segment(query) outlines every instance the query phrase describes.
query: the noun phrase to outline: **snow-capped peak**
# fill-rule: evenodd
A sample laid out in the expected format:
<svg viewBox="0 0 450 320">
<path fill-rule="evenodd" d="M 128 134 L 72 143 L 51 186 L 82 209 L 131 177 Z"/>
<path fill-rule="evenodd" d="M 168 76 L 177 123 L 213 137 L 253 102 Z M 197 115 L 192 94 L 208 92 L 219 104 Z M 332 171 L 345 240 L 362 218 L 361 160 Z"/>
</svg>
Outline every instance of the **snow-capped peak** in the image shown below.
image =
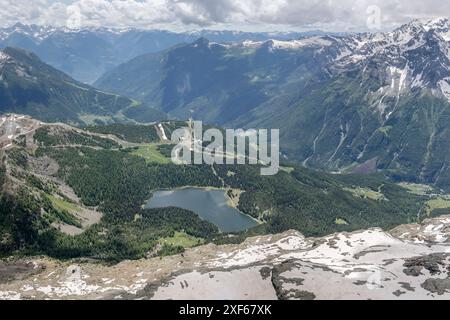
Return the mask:
<svg viewBox="0 0 450 320">
<path fill-rule="evenodd" d="M 424 27 L 427 31 L 432 30 L 436 31 L 441 37 L 445 39 L 445 41 L 450 41 L 450 23 L 449 19 L 445 18 L 437 18 L 439 19 L 430 20 L 424 23 Z"/>
<path fill-rule="evenodd" d="M 249 41 L 249 40 L 242 42 L 242 47 L 252 48 L 256 48 L 267 47 L 273 50 L 293 50 L 298 49 L 304 47 L 319 47 L 328 46 L 334 43 L 326 37 L 316 36 L 315 37 L 307 38 L 296 40 L 285 40 L 287 41 L 277 40 L 273 39 L 265 41 Z"/>
<path fill-rule="evenodd" d="M 448 29 L 449 27 L 449 19 L 445 17 L 440 17 L 435 19 L 427 20 L 423 21 L 424 28 L 428 30 L 433 29 L 437 30 Z"/>
<path fill-rule="evenodd" d="M 10 56 L 2 51 L 0 51 L 0 67 L 2 67 L 6 61 L 10 58 Z"/>
<path fill-rule="evenodd" d="M 0 40 L 4 40 L 13 35 L 18 34 L 27 36 L 37 41 L 42 41 L 50 35 L 57 31 L 59 29 L 52 27 L 48 26 L 26 25 L 21 23 L 17 23 L 9 28 L 0 29 Z"/>
<path fill-rule="evenodd" d="M 1 62 L 9 58 L 9 56 L 5 53 L 2 51 L 0 51 L 0 62 Z"/>
<path fill-rule="evenodd" d="M 420 20 L 414 20 L 409 23 L 402 26 L 396 29 L 392 32 L 387 34 L 390 39 L 388 39 L 394 42 L 394 43 L 399 45 L 403 45 L 407 43 L 418 35 L 422 33 L 427 31 L 423 24 Z"/>
<path fill-rule="evenodd" d="M 386 78 L 380 89 L 383 97 L 387 94 L 399 98 L 400 95 L 416 88 L 421 89 L 430 89 L 433 93 L 446 98 L 450 101 L 450 21 L 445 18 L 430 20 L 414 20 L 390 32 L 384 33 L 352 35 L 346 38 L 345 46 L 341 46 L 341 52 L 346 53 L 337 57 L 333 64 L 339 72 L 357 68 L 364 71 L 379 72 L 380 77 Z"/>
<path fill-rule="evenodd" d="M 10 37 L 15 34 L 23 35 L 28 37 L 32 40 L 38 43 L 57 33 L 66 33 L 68 34 L 84 32 L 107 33 L 112 34 L 119 35 L 124 32 L 129 31 L 134 29 L 132 28 L 119 28 L 97 27 L 70 28 L 66 27 L 58 27 L 33 25 L 26 25 L 21 23 L 17 23 L 11 27 L 5 28 L 0 28 L 0 40 L 4 40 Z"/>
</svg>

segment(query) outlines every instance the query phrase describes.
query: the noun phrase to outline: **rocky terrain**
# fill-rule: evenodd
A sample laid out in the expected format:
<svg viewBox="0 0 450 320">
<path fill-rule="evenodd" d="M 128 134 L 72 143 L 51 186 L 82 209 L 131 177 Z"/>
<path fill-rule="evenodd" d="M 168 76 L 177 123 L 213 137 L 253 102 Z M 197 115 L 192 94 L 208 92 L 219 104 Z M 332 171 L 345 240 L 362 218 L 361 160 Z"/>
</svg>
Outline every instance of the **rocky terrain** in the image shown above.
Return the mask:
<svg viewBox="0 0 450 320">
<path fill-rule="evenodd" d="M 421 224 L 401 226 L 389 232 L 373 229 L 351 233 L 340 233 L 321 238 L 306 238 L 297 232 L 291 231 L 280 234 L 250 238 L 240 245 L 216 246 L 212 244 L 191 249 L 180 255 L 163 258 L 123 262 L 113 266 L 108 266 L 88 261 L 78 261 L 62 262 L 42 257 L 30 259 L 5 261 L 0 263 L 0 299 L 7 299 L 446 299 L 450 298 L 450 217 L 441 217 L 425 221 Z"/>
<path fill-rule="evenodd" d="M 33 119 L 27 116 L 21 115 L 9 114 L 11 115 L 2 115 L 0 118 L 0 149 L 7 149 L 13 145 L 13 140 L 19 136 L 26 136 L 33 132 L 37 128 L 41 125 L 41 122 Z"/>
</svg>

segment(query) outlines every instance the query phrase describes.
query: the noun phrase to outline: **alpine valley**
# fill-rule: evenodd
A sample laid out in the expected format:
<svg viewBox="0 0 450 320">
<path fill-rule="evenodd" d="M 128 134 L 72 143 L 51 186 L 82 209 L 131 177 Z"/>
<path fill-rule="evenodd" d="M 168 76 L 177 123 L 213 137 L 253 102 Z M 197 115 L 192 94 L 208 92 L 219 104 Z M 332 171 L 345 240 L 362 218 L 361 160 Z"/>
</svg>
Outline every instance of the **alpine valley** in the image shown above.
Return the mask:
<svg viewBox="0 0 450 320">
<path fill-rule="evenodd" d="M 133 97 L 167 113 L 173 117 L 186 118 L 192 115 L 196 119 L 229 127 L 268 128 L 279 128 L 282 151 L 288 160 L 301 162 L 306 166 L 341 172 L 376 172 L 380 170 L 396 178 L 418 183 L 427 183 L 446 189 L 450 188 L 449 131 L 448 127 L 450 88 L 449 19 L 440 19 L 433 21 L 414 21 L 389 33 L 363 34 L 344 36 L 322 36 L 290 41 L 250 41 L 222 44 L 201 39 L 192 44 L 171 49 L 162 53 L 141 56 L 109 72 L 96 82 L 97 87 Z"/>
<path fill-rule="evenodd" d="M 9 47 L 0 52 L 0 113 L 7 113 L 11 112 L 31 115 L 43 121 L 58 121 L 80 125 L 84 124 L 116 122 L 133 122 L 133 114 L 140 113 L 140 121 L 150 121 L 159 120 L 165 117 L 162 112 L 143 107 L 141 103 L 118 95 L 104 92 L 78 82 L 61 72 L 44 63 L 35 54 L 19 49 Z"/>
<path fill-rule="evenodd" d="M 369 34 L 293 33 L 257 33 L 208 31 L 185 33 L 128 29 L 69 29 L 20 25 L 0 30 L 0 98 L 0 299 L 440 299 L 450 299 L 450 52 L 450 20 L 440 19 L 429 21 L 415 20 L 390 32 Z M 205 128 L 279 128 L 282 160 L 275 176 L 260 176 L 261 164 L 175 165 L 171 160 L 174 130 L 191 127 L 191 119 L 205 121 Z M 151 207 L 155 197 L 192 192 L 219 193 L 219 206 L 226 207 L 252 226 L 236 232 L 223 232 L 218 224 L 186 206 Z"/>
</svg>

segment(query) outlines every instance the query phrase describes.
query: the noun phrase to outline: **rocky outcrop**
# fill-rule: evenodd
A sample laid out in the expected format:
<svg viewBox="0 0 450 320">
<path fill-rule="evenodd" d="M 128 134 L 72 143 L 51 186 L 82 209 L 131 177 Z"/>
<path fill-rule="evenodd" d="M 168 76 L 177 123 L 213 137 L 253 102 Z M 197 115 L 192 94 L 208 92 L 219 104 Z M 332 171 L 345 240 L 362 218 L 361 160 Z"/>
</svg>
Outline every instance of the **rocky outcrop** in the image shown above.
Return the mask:
<svg viewBox="0 0 450 320">
<path fill-rule="evenodd" d="M 0 298 L 7 299 L 214 299 L 450 299 L 450 242 L 447 234 L 442 233 L 450 224 L 450 217 L 442 217 L 425 221 L 423 225 L 407 225 L 396 228 L 391 234 L 378 229 L 373 229 L 349 233 L 340 233 L 321 238 L 306 238 L 296 231 L 290 231 L 282 234 L 256 237 L 248 239 L 242 244 L 217 246 L 211 244 L 191 249 L 182 255 L 135 261 L 125 261 L 113 266 L 107 266 L 86 261 L 61 262 L 45 258 L 28 259 L 19 263 L 23 266 L 33 266 L 32 271 L 12 272 L 11 268 L 18 270 L 13 264 L 3 264 L 0 270 L 0 278 L 7 280 L 0 284 Z"/>
</svg>

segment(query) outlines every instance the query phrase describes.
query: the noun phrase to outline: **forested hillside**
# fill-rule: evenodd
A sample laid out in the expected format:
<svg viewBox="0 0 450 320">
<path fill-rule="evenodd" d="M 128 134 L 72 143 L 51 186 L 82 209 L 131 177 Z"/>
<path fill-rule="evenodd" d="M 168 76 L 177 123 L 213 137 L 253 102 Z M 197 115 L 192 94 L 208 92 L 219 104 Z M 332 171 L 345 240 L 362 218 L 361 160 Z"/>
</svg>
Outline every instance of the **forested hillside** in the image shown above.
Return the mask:
<svg viewBox="0 0 450 320">
<path fill-rule="evenodd" d="M 78 82 L 63 73 L 44 63 L 34 54 L 18 48 L 5 48 L 0 54 L 0 113 L 14 113 L 30 115 L 40 120 L 48 122 L 62 122 L 80 125 L 101 123 L 132 122 L 136 113 L 140 113 L 140 121 L 148 123 L 166 118 L 164 113 L 147 107 L 136 101 L 116 94 L 108 93 Z"/>
<path fill-rule="evenodd" d="M 24 143 L 17 138 L 13 148 L 4 151 L 4 163 L 10 174 L 1 174 L 0 179 L 5 179 L 9 191 L 4 191 L 1 198 L 2 254 L 6 255 L 16 252 L 35 254 L 41 253 L 60 258 L 87 257 L 117 261 L 123 259 L 143 257 L 150 254 L 170 254 L 182 251 L 182 246 L 166 244 L 163 240 L 182 234 L 193 243 L 240 241 L 250 234 L 275 233 L 295 228 L 308 236 L 320 236 L 339 231 L 349 231 L 372 227 L 391 228 L 400 224 L 418 221 L 430 215 L 446 213 L 441 206 L 435 211 L 430 207 L 431 195 L 412 192 L 387 180 L 381 176 L 330 175 L 295 166 L 284 165 L 276 176 L 262 177 L 258 166 L 240 165 L 191 166 L 170 164 L 170 162 L 151 161 L 135 149 L 144 149 L 161 159 L 168 145 L 157 143 L 149 146 L 148 141 L 155 139 L 154 132 L 131 126 L 89 128 L 89 131 L 56 126 L 43 126 L 26 138 Z M 241 190 L 238 208 L 243 212 L 260 220 L 261 224 L 254 229 L 231 238 L 219 233 L 217 227 L 199 218 L 195 213 L 175 208 L 145 210 L 143 206 L 155 190 L 176 188 L 185 186 L 211 187 L 222 188 L 226 191 Z M 87 210 L 95 210 L 103 214 L 100 221 L 84 228 L 80 234 L 68 235 L 63 226 L 81 227 L 78 213 Z M 133 140 L 123 145 L 111 139 L 98 136 L 96 132 L 115 134 L 122 139 Z M 162 124 L 168 128 L 177 124 Z"/>
</svg>

